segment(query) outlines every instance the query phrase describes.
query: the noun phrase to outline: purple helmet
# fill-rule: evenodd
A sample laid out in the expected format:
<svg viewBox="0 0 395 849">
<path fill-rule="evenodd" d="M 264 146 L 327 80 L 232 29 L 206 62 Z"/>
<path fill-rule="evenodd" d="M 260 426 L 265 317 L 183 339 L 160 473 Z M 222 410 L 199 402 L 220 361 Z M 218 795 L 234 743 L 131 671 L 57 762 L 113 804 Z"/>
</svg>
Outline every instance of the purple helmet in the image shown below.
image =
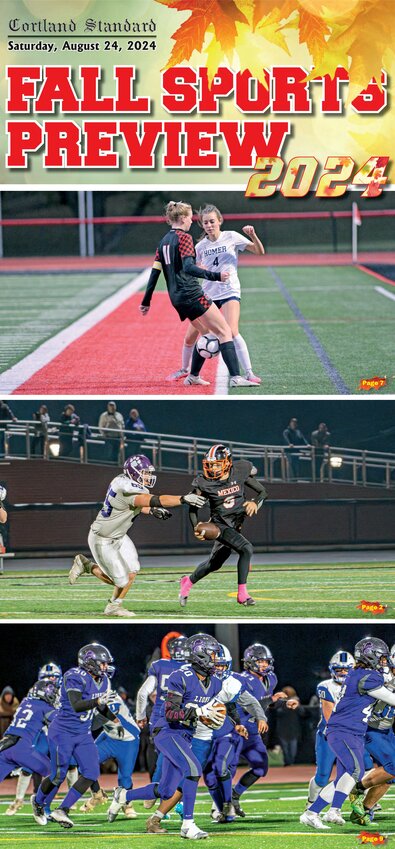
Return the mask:
<svg viewBox="0 0 395 849">
<path fill-rule="evenodd" d="M 54 705 L 57 700 L 59 691 L 57 684 L 53 680 L 42 678 L 36 682 L 30 690 L 28 694 L 31 699 L 38 699 L 46 702 L 49 704 Z"/>
<path fill-rule="evenodd" d="M 125 462 L 123 468 L 124 473 L 131 479 L 141 486 L 148 488 L 154 487 L 156 482 L 155 468 L 149 459 L 144 455 L 140 454 L 129 457 Z"/>
<path fill-rule="evenodd" d="M 274 660 L 269 648 L 263 644 L 255 643 L 248 647 L 244 652 L 243 659 L 244 668 L 259 675 L 264 675 L 268 672 L 274 670 Z M 262 662 L 267 661 L 267 666 L 263 669 Z"/>
<path fill-rule="evenodd" d="M 189 661 L 195 671 L 206 676 L 215 673 L 215 667 L 216 657 L 220 649 L 220 645 L 215 638 L 203 633 L 199 633 L 189 637 L 186 643 L 186 649 L 188 653 Z"/>
</svg>

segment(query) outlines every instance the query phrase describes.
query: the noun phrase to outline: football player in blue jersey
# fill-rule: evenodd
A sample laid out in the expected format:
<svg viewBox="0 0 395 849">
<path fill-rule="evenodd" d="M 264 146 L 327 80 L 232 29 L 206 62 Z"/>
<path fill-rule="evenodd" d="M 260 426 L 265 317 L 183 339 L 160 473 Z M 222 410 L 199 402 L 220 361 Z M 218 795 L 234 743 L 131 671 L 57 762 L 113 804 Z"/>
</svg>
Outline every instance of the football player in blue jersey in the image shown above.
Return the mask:
<svg viewBox="0 0 395 849">
<path fill-rule="evenodd" d="M 317 797 L 321 789 L 328 784 L 332 768 L 335 761 L 335 754 L 328 744 L 326 737 L 327 724 L 335 705 L 339 698 L 342 686 L 349 670 L 354 667 L 354 656 L 348 652 L 340 649 L 332 656 L 328 665 L 331 677 L 320 682 L 317 686 L 316 692 L 320 700 L 320 708 L 321 714 L 316 733 L 315 751 L 316 755 L 316 772 L 309 782 L 308 804 L 312 803 Z"/>
<path fill-rule="evenodd" d="M 241 708 L 240 713 L 241 723 L 248 729 L 248 739 L 236 737 L 233 758 L 230 768 L 234 777 L 241 756 L 245 757 L 251 768 L 243 774 L 232 790 L 232 804 L 237 815 L 244 818 L 245 814 L 240 804 L 240 797 L 256 782 L 267 774 L 268 768 L 268 756 L 266 747 L 262 740 L 260 728 L 255 719 Z M 243 659 L 244 671 L 234 676 L 242 680 L 246 688 L 260 703 L 265 710 L 271 703 L 284 698 L 288 707 L 292 709 L 298 706 L 299 700 L 289 699 L 287 695 L 281 691 L 274 694 L 274 690 L 277 685 L 277 677 L 274 671 L 274 660 L 270 650 L 267 646 L 255 642 L 244 651 Z"/>
<path fill-rule="evenodd" d="M 21 767 L 29 774 L 36 772 L 43 777 L 48 773 L 50 763 L 48 757 L 37 749 L 35 744 L 41 733 L 44 722 L 48 722 L 55 705 L 58 692 L 53 682 L 43 680 L 36 682 L 19 706 L 4 736 L 0 741 L 0 782 L 15 769 Z"/>
<path fill-rule="evenodd" d="M 153 782 L 144 787 L 128 791 L 116 790 L 114 796 L 115 801 L 121 804 L 131 800 L 146 799 L 170 799 L 181 785 L 183 789 L 184 812 L 181 828 L 181 836 L 188 839 L 202 839 L 209 836 L 194 823 L 193 815 L 198 782 L 202 772 L 201 764 L 192 749 L 192 738 L 199 718 L 207 719 L 212 725 L 222 725 L 224 717 L 222 712 L 213 702 L 222 685 L 220 680 L 214 675 L 216 655 L 219 649 L 219 643 L 211 636 L 204 634 L 197 634 L 188 639 L 186 645 L 189 657 L 189 664 L 182 667 L 171 674 L 167 683 L 168 688 L 162 715 L 157 719 L 153 732 L 156 747 L 163 755 L 162 775 L 159 783 Z"/>
<path fill-rule="evenodd" d="M 393 727 L 395 708 L 379 699 L 374 705 L 368 720 L 368 725 L 365 742 L 367 752 L 377 766 L 370 770 L 353 789 L 349 797 L 352 809 L 350 820 L 360 825 L 372 822 L 378 801 L 387 791 L 395 779 L 395 738 Z M 389 689 L 395 692 L 395 644 L 390 649 L 389 662 L 390 671 L 384 674 L 385 685 Z"/>
<path fill-rule="evenodd" d="M 52 811 L 51 818 L 67 829 L 74 824 L 68 815 L 70 809 L 97 779 L 100 773 L 98 750 L 93 739 L 91 731 L 93 720 L 96 710 L 107 719 L 120 722 L 108 707 L 108 703 L 113 698 L 113 694 L 107 672 L 113 658 L 105 646 L 95 643 L 91 643 L 81 648 L 78 653 L 78 666 L 70 669 L 64 675 L 60 693 L 60 709 L 50 726 L 48 735 L 51 766 L 49 773 L 31 799 L 34 818 L 38 824 L 45 825 L 48 820 L 43 807 L 50 804 L 66 775 L 71 759 L 75 758 L 80 773 L 76 782 L 69 790 L 65 798 L 59 807 Z"/>
<path fill-rule="evenodd" d="M 364 759 L 365 739 L 372 707 L 375 701 L 380 700 L 389 705 L 395 706 L 395 693 L 390 691 L 384 684 L 384 671 L 388 664 L 389 650 L 385 642 L 375 637 L 367 637 L 357 642 L 354 652 L 356 664 L 348 673 L 343 685 L 339 698 L 328 721 L 327 734 L 328 742 L 336 757 L 336 779 L 322 789 L 317 798 L 305 811 L 300 818 L 301 823 L 316 829 L 328 829 L 327 822 L 341 825 L 346 822 L 341 815 L 341 809 L 345 800 L 365 772 Z M 320 813 L 329 805 L 329 810 L 321 820 Z"/>
</svg>

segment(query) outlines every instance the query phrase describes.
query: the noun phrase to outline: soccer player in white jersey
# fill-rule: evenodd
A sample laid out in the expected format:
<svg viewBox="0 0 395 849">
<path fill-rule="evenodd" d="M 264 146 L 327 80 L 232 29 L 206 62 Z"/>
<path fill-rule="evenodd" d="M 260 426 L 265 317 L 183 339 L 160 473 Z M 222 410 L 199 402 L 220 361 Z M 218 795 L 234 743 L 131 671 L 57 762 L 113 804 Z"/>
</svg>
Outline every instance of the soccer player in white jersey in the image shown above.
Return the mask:
<svg viewBox="0 0 395 849">
<path fill-rule="evenodd" d="M 249 225 L 242 228 L 244 235 L 234 231 L 222 231 L 223 216 L 216 206 L 209 204 L 198 211 L 198 220 L 206 235 L 195 245 L 197 265 L 211 271 L 227 271 L 231 274 L 225 282 L 212 282 L 205 279 L 202 283 L 204 291 L 221 310 L 231 329 L 237 356 L 246 378 L 253 385 L 260 385 L 261 379 L 254 374 L 247 345 L 239 330 L 241 288 L 237 272 L 239 251 L 248 251 L 258 255 L 263 255 L 265 250 L 253 227 Z M 193 349 L 199 334 L 195 327 L 189 325 L 184 339 L 181 368 L 169 376 L 168 380 L 176 380 L 186 376 L 189 370 Z"/>
<path fill-rule="evenodd" d="M 177 507 L 184 503 L 190 506 L 203 506 L 205 499 L 192 493 L 180 496 L 176 495 L 151 495 L 148 490 L 155 486 L 156 479 L 155 468 L 145 455 L 135 455 L 127 459 L 123 467 L 123 471 L 112 480 L 107 491 L 103 506 L 90 529 L 88 541 L 94 562 L 80 554 L 76 555 L 69 576 L 69 583 L 73 585 L 83 573 L 91 574 L 104 583 L 114 587 L 112 596 L 105 608 L 104 613 L 109 616 L 132 617 L 134 613 L 123 608 L 122 604 L 140 568 L 137 551 L 132 541 L 127 533 L 136 518 L 140 513 L 152 515 L 156 518 L 164 520 L 170 518 L 171 514 L 167 508 Z"/>
</svg>

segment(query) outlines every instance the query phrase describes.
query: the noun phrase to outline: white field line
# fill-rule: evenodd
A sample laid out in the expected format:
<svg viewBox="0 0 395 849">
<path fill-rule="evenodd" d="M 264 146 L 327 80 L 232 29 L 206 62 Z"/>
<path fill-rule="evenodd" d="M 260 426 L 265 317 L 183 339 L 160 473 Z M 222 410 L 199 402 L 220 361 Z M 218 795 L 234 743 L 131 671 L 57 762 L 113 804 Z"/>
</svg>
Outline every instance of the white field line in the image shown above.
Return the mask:
<svg viewBox="0 0 395 849">
<path fill-rule="evenodd" d="M 5 371 L 0 377 L 0 395 L 10 394 L 40 369 L 49 363 L 69 345 L 106 317 L 130 297 L 146 285 L 150 272 L 149 267 L 135 277 L 118 291 L 103 301 L 95 308 L 43 343 L 33 352 Z"/>
<path fill-rule="evenodd" d="M 387 290 L 380 286 L 374 286 L 375 290 L 382 295 L 394 301 L 395 301 L 395 294 Z"/>
</svg>

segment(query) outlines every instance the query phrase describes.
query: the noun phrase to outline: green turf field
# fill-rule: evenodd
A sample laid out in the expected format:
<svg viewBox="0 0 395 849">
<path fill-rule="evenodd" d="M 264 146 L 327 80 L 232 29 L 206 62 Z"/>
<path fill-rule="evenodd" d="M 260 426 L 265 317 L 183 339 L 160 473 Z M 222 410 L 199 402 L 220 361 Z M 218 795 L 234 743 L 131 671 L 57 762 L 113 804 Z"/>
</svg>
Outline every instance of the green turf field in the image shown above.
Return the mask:
<svg viewBox="0 0 395 849">
<path fill-rule="evenodd" d="M 81 273 L 66 274 L 53 274 L 1 275 L 2 306 L 0 318 L 0 374 L 33 351 L 40 345 L 68 326 L 134 278 L 134 273 L 87 274 Z"/>
<path fill-rule="evenodd" d="M 356 849 L 361 843 L 357 840 L 362 828 L 348 822 L 349 808 L 347 801 L 344 807 L 345 826 L 331 826 L 329 831 L 318 832 L 300 824 L 299 817 L 304 808 L 306 796 L 306 786 L 298 784 L 270 784 L 266 783 L 249 792 L 243 798 L 243 807 L 247 813 L 245 819 L 237 818 L 234 823 L 225 825 L 214 824 L 209 817 L 210 798 L 206 790 L 199 791 L 195 812 L 195 820 L 200 827 L 209 832 L 209 846 L 213 849 L 262 849 L 268 845 L 279 849 L 322 849 L 323 843 L 331 849 Z M 26 804 L 20 812 L 12 817 L 3 816 L 9 798 L 2 797 L 0 811 L 0 846 L 44 846 L 48 849 L 60 846 L 66 849 L 106 849 L 110 846 L 116 849 L 127 846 L 142 847 L 154 843 L 157 849 L 163 849 L 172 845 L 185 845 L 179 835 L 180 817 L 173 813 L 169 821 L 164 824 L 170 835 L 145 835 L 146 812 L 140 802 L 135 805 L 138 816 L 136 820 L 125 820 L 121 813 L 113 824 L 107 823 L 106 812 L 108 805 L 99 807 L 92 814 L 70 813 L 75 824 L 73 829 L 65 830 L 55 823 L 48 823 L 46 827 L 36 825 L 30 813 L 30 805 Z M 374 823 L 363 827 L 364 831 L 395 835 L 395 794 L 390 790 L 382 801 L 383 811 L 377 814 Z"/>
<path fill-rule="evenodd" d="M 263 386 L 231 390 L 231 394 L 338 394 L 357 393 L 360 378 L 387 376 L 388 384 L 379 394 L 395 392 L 395 378 L 392 357 L 395 303 L 377 292 L 374 286 L 378 285 L 394 295 L 394 287 L 352 266 L 241 267 L 242 295 L 240 329 L 248 344 L 255 372 L 263 377 Z M 0 327 L 0 372 L 9 368 L 53 335 L 87 312 L 130 279 L 132 274 L 79 274 L 61 275 L 2 275 L 2 291 L 5 301 Z M 163 278 L 158 285 L 158 290 L 165 288 Z M 180 352 L 175 350 L 175 363 Z"/>
<path fill-rule="evenodd" d="M 340 564 L 335 565 L 281 566 L 254 566 L 248 585 L 250 593 L 257 601 L 257 606 L 246 608 L 236 603 L 236 568 L 221 569 L 221 574 L 209 576 L 192 590 L 186 607 L 181 608 L 178 602 L 178 581 L 182 572 L 170 568 L 148 569 L 139 574 L 124 606 L 135 612 L 138 617 L 181 621 L 183 617 L 206 621 L 222 618 L 259 619 L 296 618 L 365 619 L 372 621 L 394 618 L 395 600 L 395 574 L 393 564 L 386 563 Z M 0 620 L 38 618 L 45 619 L 101 617 L 108 598 L 108 589 L 92 576 L 82 576 L 74 587 L 68 585 L 66 572 L 45 572 L 45 561 L 37 572 L 5 574 L 1 579 Z M 388 605 L 387 612 L 379 615 L 363 612 L 357 607 L 363 599 Z"/>
</svg>

